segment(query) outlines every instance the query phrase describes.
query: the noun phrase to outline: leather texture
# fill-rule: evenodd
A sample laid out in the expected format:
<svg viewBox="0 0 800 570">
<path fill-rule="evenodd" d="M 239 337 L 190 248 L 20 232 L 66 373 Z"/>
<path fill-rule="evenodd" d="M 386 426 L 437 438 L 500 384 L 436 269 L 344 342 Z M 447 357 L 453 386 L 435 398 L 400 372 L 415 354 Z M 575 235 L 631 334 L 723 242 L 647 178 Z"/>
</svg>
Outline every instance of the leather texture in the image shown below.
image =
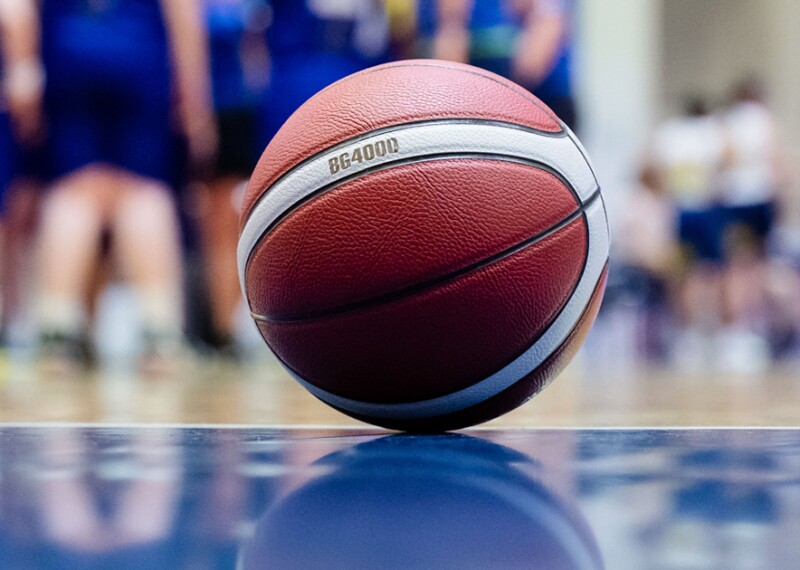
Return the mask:
<svg viewBox="0 0 800 570">
<path fill-rule="evenodd" d="M 251 257 L 247 280 L 252 312 L 268 317 L 301 319 L 309 315 L 401 292 L 464 270 L 555 226 L 578 209 L 577 200 L 558 177 L 538 168 L 504 160 L 448 159 L 410 164 L 366 175 L 343 185 L 307 203 L 288 216 L 259 245 Z"/>
<path fill-rule="evenodd" d="M 374 67 L 338 81 L 317 94 L 293 114 L 275 136 L 262 156 L 248 186 L 243 203 L 243 220 L 247 218 L 253 206 L 265 190 L 292 167 L 331 146 L 374 130 L 404 123 L 437 119 L 479 119 L 509 122 L 550 133 L 563 133 L 563 125 L 546 106 L 522 88 L 499 76 L 469 65 L 433 60 L 408 60 Z"/>
<path fill-rule="evenodd" d="M 345 397 L 370 402 L 403 402 L 430 399 L 463 389 L 492 374 L 529 348 L 559 313 L 571 295 L 582 273 L 587 253 L 587 230 L 585 219 L 581 216 L 555 233 L 528 247 L 459 278 L 394 301 L 331 316 L 297 321 L 258 322 L 259 329 L 277 356 L 297 375 L 320 388 Z"/>
</svg>

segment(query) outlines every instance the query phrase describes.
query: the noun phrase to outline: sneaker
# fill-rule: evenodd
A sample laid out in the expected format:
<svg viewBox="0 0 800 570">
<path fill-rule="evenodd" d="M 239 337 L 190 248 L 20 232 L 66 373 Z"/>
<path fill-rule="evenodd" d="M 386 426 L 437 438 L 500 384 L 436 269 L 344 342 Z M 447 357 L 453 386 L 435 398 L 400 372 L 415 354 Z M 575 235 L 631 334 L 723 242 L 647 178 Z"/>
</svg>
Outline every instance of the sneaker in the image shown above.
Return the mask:
<svg viewBox="0 0 800 570">
<path fill-rule="evenodd" d="M 721 372 L 747 375 L 763 373 L 768 370 L 771 364 L 770 348 L 766 338 L 753 332 L 737 327 L 727 327 L 719 332 L 715 340 L 716 344 L 716 368 Z"/>
<path fill-rule="evenodd" d="M 91 367 L 94 363 L 94 357 L 90 342 L 85 335 L 64 333 L 60 331 L 45 331 L 40 335 L 38 349 L 40 362 L 43 370 L 50 373 L 74 373 Z"/>
</svg>

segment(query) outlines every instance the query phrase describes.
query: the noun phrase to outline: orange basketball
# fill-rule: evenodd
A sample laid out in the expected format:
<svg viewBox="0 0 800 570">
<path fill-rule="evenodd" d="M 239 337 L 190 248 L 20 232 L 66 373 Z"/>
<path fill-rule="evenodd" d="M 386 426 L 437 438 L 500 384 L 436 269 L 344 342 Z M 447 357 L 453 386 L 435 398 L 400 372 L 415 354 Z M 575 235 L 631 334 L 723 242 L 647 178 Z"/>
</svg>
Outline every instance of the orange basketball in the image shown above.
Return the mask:
<svg viewBox="0 0 800 570">
<path fill-rule="evenodd" d="M 250 310 L 267 344 L 295 378 L 315 396 L 351 416 L 386 427 L 422 431 L 454 429 L 491 419 L 527 401 L 563 368 L 579 346 L 598 310 L 604 288 L 608 254 L 607 222 L 599 187 L 581 144 L 556 116 L 530 93 L 506 79 L 471 66 L 425 59 L 386 64 L 349 76 L 318 93 L 293 114 L 266 149 L 252 177 L 246 195 L 238 255 L 241 281 Z"/>
</svg>

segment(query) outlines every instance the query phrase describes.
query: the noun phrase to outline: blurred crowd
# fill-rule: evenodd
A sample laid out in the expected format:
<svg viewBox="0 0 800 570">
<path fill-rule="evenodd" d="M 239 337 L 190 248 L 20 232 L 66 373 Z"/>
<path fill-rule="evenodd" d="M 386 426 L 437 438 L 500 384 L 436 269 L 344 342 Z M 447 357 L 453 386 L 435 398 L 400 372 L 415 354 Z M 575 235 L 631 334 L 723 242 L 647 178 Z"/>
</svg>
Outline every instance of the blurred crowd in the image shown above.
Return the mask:
<svg viewBox="0 0 800 570">
<path fill-rule="evenodd" d="M 76 369 L 97 360 L 97 348 L 120 330 L 139 331 L 128 344 L 140 365 L 156 370 L 191 352 L 243 358 L 252 346 L 261 346 L 242 301 L 235 264 L 239 206 L 244 186 L 264 147 L 290 114 L 315 92 L 346 75 L 375 64 L 403 58 L 432 57 L 469 62 L 513 79 L 533 92 L 580 134 L 580 122 L 573 95 L 574 1 L 559 0 L 0 0 L 0 321 L 4 346 L 26 349 L 57 369 Z M 635 192 L 613 232 L 616 252 L 605 315 L 633 307 L 634 342 L 642 356 L 695 368 L 761 370 L 776 357 L 791 353 L 800 319 L 796 268 L 776 254 L 771 238 L 787 176 L 781 165 L 780 138 L 757 81 L 738 84 L 727 102 L 712 112 L 701 99 L 687 100 L 685 112 L 664 122 L 653 135 Z M 121 297 L 134 310 L 114 312 Z"/>
<path fill-rule="evenodd" d="M 638 306 L 638 343 L 642 356 L 665 360 L 684 370 L 755 373 L 767 369 L 776 359 L 795 357 L 796 336 L 800 326 L 800 287 L 796 263 L 778 238 L 782 202 L 789 187 L 789 170 L 780 131 L 766 101 L 763 86 L 755 79 L 745 79 L 733 86 L 723 103 L 714 109 L 701 97 L 688 97 L 680 114 L 668 118 L 655 128 L 640 171 L 639 186 L 618 228 L 618 268 L 611 298 Z"/>
<path fill-rule="evenodd" d="M 575 114 L 571 96 L 570 2 L 565 0 L 417 0 L 0 0 L 0 70 L 3 88 L 0 100 L 0 187 L 2 191 L 2 332 L 6 346 L 27 348 L 57 370 L 79 368 L 96 360 L 96 350 L 115 329 L 137 330 L 133 350 L 141 366 L 158 370 L 189 350 L 241 358 L 254 332 L 242 301 L 235 264 L 239 206 L 243 188 L 263 148 L 289 115 L 316 91 L 355 71 L 397 58 L 436 57 L 472 62 L 516 79 L 538 93 L 574 126 Z M 111 327 L 97 323 L 109 309 L 108 292 L 123 282 L 132 311 L 112 312 Z"/>
</svg>

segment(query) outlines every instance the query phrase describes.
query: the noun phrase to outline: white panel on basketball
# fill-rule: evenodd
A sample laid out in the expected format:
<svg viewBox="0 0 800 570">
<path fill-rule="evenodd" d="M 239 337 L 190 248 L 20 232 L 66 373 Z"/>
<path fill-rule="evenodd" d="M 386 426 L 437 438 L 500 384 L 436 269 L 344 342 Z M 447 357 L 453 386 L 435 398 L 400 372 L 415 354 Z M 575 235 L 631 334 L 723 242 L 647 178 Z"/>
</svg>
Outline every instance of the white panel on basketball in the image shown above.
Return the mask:
<svg viewBox="0 0 800 570">
<path fill-rule="evenodd" d="M 450 414 L 476 405 L 498 394 L 513 385 L 536 369 L 565 341 L 587 307 L 607 263 L 609 252 L 609 239 L 604 206 L 600 195 L 596 194 L 584 211 L 588 229 L 589 240 L 586 264 L 582 275 L 572 296 L 557 317 L 544 333 L 527 351 L 493 375 L 465 389 L 440 397 L 424 401 L 394 404 L 370 403 L 342 397 L 321 389 L 292 374 L 308 391 L 322 400 L 336 407 L 362 416 L 384 419 L 424 419 Z"/>
<path fill-rule="evenodd" d="M 370 133 L 336 146 L 311 158 L 282 177 L 267 191 L 253 209 L 242 231 L 237 252 L 240 281 L 244 287 L 247 260 L 266 229 L 293 207 L 322 188 L 366 170 L 384 164 L 446 153 L 467 153 L 501 155 L 544 163 L 565 178 L 575 190 L 583 203 L 598 190 L 597 181 L 583 153 L 569 134 L 547 135 L 516 126 L 478 120 L 456 121 L 449 120 L 402 125 Z M 332 173 L 328 161 L 342 155 L 389 138 L 396 138 L 398 150 Z"/>
</svg>

